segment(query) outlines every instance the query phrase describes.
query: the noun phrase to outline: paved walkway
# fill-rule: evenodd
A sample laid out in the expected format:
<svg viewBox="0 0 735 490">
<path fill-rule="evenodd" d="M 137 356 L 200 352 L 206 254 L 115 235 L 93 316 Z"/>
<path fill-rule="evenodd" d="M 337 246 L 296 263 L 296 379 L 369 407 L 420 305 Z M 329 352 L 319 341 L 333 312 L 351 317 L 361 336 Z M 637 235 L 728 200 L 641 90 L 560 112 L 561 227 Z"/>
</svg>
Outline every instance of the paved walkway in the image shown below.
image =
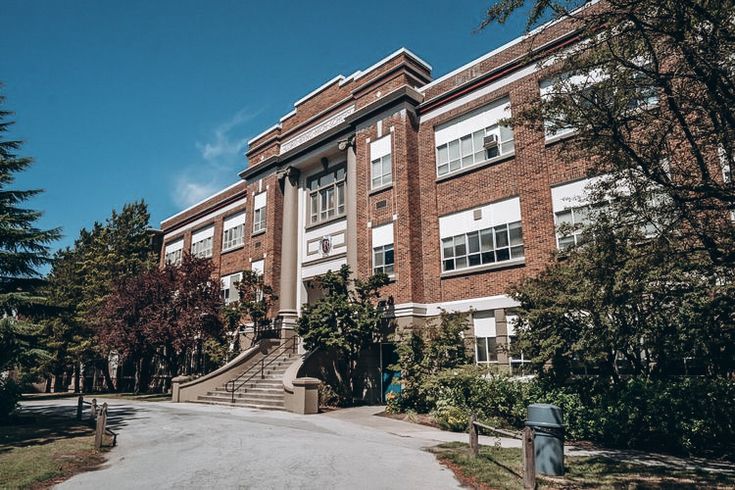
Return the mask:
<svg viewBox="0 0 735 490">
<path fill-rule="evenodd" d="M 109 399 L 110 427 L 118 433 L 118 446 L 110 452 L 108 462 L 99 470 L 77 475 L 59 486 L 63 489 L 220 488 L 320 488 L 380 489 L 395 488 L 447 489 L 460 487 L 451 471 L 438 464 L 434 456 L 422 449 L 438 442 L 430 435 L 405 436 L 380 430 L 332 414 L 303 416 L 282 412 L 265 412 L 242 408 L 160 402 L 136 402 Z M 61 399 L 22 403 L 23 410 L 61 412 L 74 418 L 76 399 Z"/>
</svg>

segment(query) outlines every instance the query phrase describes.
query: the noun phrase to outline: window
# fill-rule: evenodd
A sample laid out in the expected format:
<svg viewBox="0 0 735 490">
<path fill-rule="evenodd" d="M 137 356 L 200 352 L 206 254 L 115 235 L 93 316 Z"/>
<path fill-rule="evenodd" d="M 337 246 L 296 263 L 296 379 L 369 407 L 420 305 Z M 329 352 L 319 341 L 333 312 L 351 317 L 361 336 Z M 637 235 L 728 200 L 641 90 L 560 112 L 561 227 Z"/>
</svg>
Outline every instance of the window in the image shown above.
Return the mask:
<svg viewBox="0 0 735 490">
<path fill-rule="evenodd" d="M 519 198 L 513 198 L 481 207 L 441 217 L 440 224 L 442 271 L 448 272 L 516 260 L 524 258 L 524 248 L 521 222 Z"/>
<path fill-rule="evenodd" d="M 514 351 L 513 348 L 517 338 L 515 330 L 518 320 L 518 316 L 514 314 L 506 314 L 506 318 L 507 330 L 509 338 L 510 359 L 511 365 L 521 365 L 530 362 L 522 351 Z"/>
<path fill-rule="evenodd" d="M 222 247 L 223 251 L 231 250 L 240 246 L 244 243 L 244 235 L 245 213 L 243 212 L 229 217 L 224 220 L 223 231 L 223 243 Z"/>
<path fill-rule="evenodd" d="M 557 245 L 560 250 L 564 250 L 582 243 L 584 228 L 591 222 L 590 215 L 592 210 L 590 206 L 581 206 L 579 207 L 569 208 L 555 213 L 557 229 L 562 231 L 557 233 Z"/>
<path fill-rule="evenodd" d="M 511 223 L 442 239 L 443 272 L 523 258 L 524 256 L 521 221 Z"/>
<path fill-rule="evenodd" d="M 257 233 L 262 232 L 266 230 L 266 199 L 267 193 L 265 192 L 254 195 L 253 227 L 253 233 Z"/>
<path fill-rule="evenodd" d="M 174 265 L 179 265 L 182 259 L 183 247 L 184 243 L 183 239 L 179 239 L 166 245 L 164 250 L 165 262 L 167 264 Z"/>
<path fill-rule="evenodd" d="M 392 136 L 390 134 L 370 144 L 371 159 L 371 188 L 375 189 L 392 184 L 392 163 L 391 146 Z"/>
<path fill-rule="evenodd" d="M 499 124 L 500 120 L 510 117 L 510 103 L 508 98 L 504 98 L 496 102 L 464 116 L 459 119 L 438 127 L 435 132 L 437 175 L 440 177 L 480 163 L 494 160 L 514 153 L 514 135 L 510 127 Z"/>
<path fill-rule="evenodd" d="M 239 295 L 237 285 L 242 279 L 242 272 L 221 277 L 221 296 L 225 304 L 228 304 L 239 300 Z"/>
<path fill-rule="evenodd" d="M 192 255 L 201 258 L 207 258 L 212 256 L 212 241 L 214 229 L 213 225 L 200 230 L 192 234 L 192 240 L 191 251 Z"/>
<path fill-rule="evenodd" d="M 556 98 L 563 97 L 577 107 L 599 110 L 599 107 L 612 107 L 616 104 L 613 95 L 621 90 L 625 90 L 624 94 L 627 98 L 627 110 L 643 109 L 654 106 L 658 103 L 657 87 L 649 80 L 644 72 L 630 68 L 628 80 L 632 83 L 624 89 L 598 85 L 611 77 L 601 69 L 594 69 L 587 73 L 562 73 L 552 78 L 541 81 L 539 87 L 542 100 L 547 101 Z M 556 113 L 549 119 L 544 121 L 546 141 L 556 139 L 575 132 L 576 128 L 567 123 L 563 114 Z M 638 66 L 644 67 L 647 63 L 641 61 Z"/>
<path fill-rule="evenodd" d="M 551 189 L 553 210 L 557 229 L 557 246 L 560 251 L 580 244 L 583 238 L 585 226 L 591 223 L 595 213 L 599 213 L 606 203 L 593 204 L 589 202 L 589 188 L 597 183 L 601 177 L 586 179 L 554 187 Z"/>
<path fill-rule="evenodd" d="M 345 166 L 339 166 L 308 179 L 307 185 L 309 194 L 309 224 L 315 224 L 326 221 L 345 214 Z"/>
<path fill-rule="evenodd" d="M 497 338 L 494 311 L 478 311 L 473 314 L 473 327 L 475 339 L 475 355 L 476 363 L 480 364 L 497 362 Z"/>
<path fill-rule="evenodd" d="M 376 274 L 380 272 L 384 273 L 389 276 L 394 275 L 394 248 L 393 244 L 373 248 L 373 273 Z"/>
</svg>

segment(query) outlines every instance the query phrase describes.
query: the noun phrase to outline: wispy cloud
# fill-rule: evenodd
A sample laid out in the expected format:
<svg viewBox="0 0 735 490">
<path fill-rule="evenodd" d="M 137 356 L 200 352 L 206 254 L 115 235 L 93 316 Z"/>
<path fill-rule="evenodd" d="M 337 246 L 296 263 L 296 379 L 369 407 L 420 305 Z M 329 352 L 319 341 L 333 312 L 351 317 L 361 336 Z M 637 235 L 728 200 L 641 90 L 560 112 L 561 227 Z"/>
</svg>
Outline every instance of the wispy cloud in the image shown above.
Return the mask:
<svg viewBox="0 0 735 490">
<path fill-rule="evenodd" d="M 172 188 L 172 198 L 176 205 L 183 208 L 190 206 L 234 181 L 236 177 L 237 170 L 245 165 L 242 154 L 246 147 L 248 138 L 243 135 L 246 131 L 243 126 L 258 114 L 245 108 L 237 112 L 232 117 L 213 128 L 205 140 L 195 142 L 195 147 L 199 153 L 200 160 L 195 164 L 183 168 L 180 174 L 175 177 Z"/>
</svg>

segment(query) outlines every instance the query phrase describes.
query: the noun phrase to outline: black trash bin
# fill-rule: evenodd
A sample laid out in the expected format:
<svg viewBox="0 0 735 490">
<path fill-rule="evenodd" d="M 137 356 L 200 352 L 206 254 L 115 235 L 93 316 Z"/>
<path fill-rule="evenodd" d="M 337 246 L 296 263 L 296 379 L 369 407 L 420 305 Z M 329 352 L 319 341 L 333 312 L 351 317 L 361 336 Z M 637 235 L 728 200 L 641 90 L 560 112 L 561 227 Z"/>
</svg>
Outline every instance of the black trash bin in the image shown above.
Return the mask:
<svg viewBox="0 0 735 490">
<path fill-rule="evenodd" d="M 528 408 L 528 413 L 526 425 L 535 431 L 534 443 L 535 451 L 535 464 L 536 472 L 540 474 L 559 476 L 564 475 L 564 435 L 562 411 L 559 407 L 549 404 L 530 404 Z"/>
</svg>

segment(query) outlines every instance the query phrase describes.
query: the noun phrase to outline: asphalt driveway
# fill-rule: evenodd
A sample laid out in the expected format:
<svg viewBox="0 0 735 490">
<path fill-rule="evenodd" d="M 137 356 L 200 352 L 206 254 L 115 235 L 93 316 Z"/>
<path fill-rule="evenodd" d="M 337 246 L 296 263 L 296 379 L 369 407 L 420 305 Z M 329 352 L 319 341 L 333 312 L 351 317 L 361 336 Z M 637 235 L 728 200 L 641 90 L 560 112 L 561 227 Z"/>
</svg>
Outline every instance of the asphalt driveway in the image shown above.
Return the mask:
<svg viewBox="0 0 735 490">
<path fill-rule="evenodd" d="M 108 453 L 108 462 L 99 470 L 77 475 L 59 486 L 65 489 L 218 488 L 271 488 L 430 489 L 460 488 L 452 472 L 437 463 L 433 455 L 422 449 L 438 443 L 429 437 L 413 436 L 377 430 L 357 421 L 329 414 L 304 416 L 281 412 L 263 412 L 249 409 L 191 404 L 108 400 L 110 427 L 118 433 L 118 446 Z M 74 417 L 76 399 L 23 402 L 23 409 L 31 411 L 63 411 Z"/>
</svg>

